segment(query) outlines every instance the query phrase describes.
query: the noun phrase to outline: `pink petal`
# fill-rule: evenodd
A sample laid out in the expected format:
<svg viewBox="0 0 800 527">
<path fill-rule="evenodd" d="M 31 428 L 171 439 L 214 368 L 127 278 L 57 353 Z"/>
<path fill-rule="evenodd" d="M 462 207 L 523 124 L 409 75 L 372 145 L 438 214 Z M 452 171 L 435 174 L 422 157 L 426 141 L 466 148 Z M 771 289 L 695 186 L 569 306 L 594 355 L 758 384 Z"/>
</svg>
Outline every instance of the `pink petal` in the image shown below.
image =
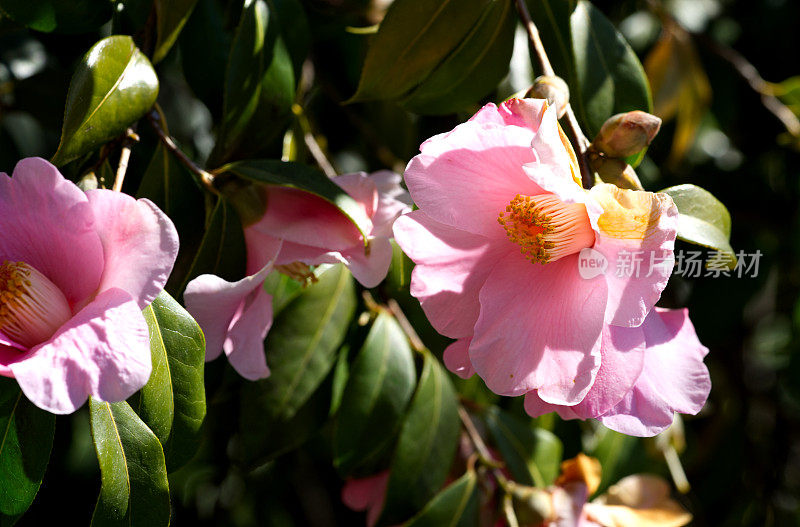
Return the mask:
<svg viewBox="0 0 800 527">
<path fill-rule="evenodd" d="M 417 264 L 413 271 L 410 290 L 412 295 L 419 300 L 429 320 L 437 331 L 451 338 L 471 337 L 480 310 L 478 298 L 480 289 L 497 261 L 511 252 L 507 239 L 494 244 L 487 238 L 454 228 L 433 220 L 419 209 L 401 217 L 394 224 L 395 239 L 406 254 Z"/>
<path fill-rule="evenodd" d="M 250 227 L 246 227 L 244 230 L 247 258 L 246 271 L 247 275 L 252 275 L 258 273 L 262 268 L 276 260 L 283 246 L 283 242 L 276 237 L 265 234 Z"/>
<path fill-rule="evenodd" d="M 686 309 L 670 310 L 655 308 L 642 324 L 647 346 L 643 370 L 634 387 L 621 402 L 600 419 L 605 426 L 626 434 L 640 436 L 653 436 L 669 427 L 673 423 L 674 412 L 696 414 L 703 406 L 709 394 L 711 386 L 709 374 L 702 360 L 709 350 L 699 342 Z"/>
<path fill-rule="evenodd" d="M 534 137 L 531 145 L 536 153 L 538 163 L 550 166 L 557 179 L 573 182 L 579 185 L 580 174 L 574 172 L 579 170 L 576 159 L 571 156 L 565 145 L 563 133 L 559 129 L 555 107 L 549 107 L 544 113 L 539 129 Z"/>
<path fill-rule="evenodd" d="M 602 316 L 607 296 L 606 285 L 602 280 L 582 280 L 578 274 L 577 254 L 543 265 L 530 263 L 517 254 L 497 262 L 480 292 L 480 315 L 476 323 L 470 353 L 472 365 L 491 390 L 501 395 L 520 395 L 535 389 L 544 401 L 556 404 L 574 404 L 582 400 L 590 388 L 600 366 L 600 352 L 603 321 Z"/>
<path fill-rule="evenodd" d="M 148 380 L 151 370 L 151 355 L 147 325 L 139 307 L 129 293 L 121 289 L 108 289 L 99 295 L 56 332 L 53 338 L 31 350 L 23 360 L 11 364 L 10 368 L 26 396 L 39 407 L 57 414 L 71 413 L 81 406 L 90 395 L 103 401 L 114 402 L 125 400 L 142 387 Z"/>
<path fill-rule="evenodd" d="M 444 350 L 443 361 L 447 368 L 452 372 L 464 379 L 468 379 L 474 375 L 475 371 L 471 364 L 468 351 L 471 342 L 471 338 L 462 338 L 451 344 Z"/>
<path fill-rule="evenodd" d="M 332 179 L 337 185 L 347 192 L 348 195 L 363 206 L 364 212 L 367 218 L 371 218 L 377 209 L 379 196 L 375 182 L 364 172 L 357 172 L 359 173 L 343 174 Z"/>
<path fill-rule="evenodd" d="M 248 380 L 256 380 L 268 377 L 270 373 L 264 351 L 264 340 L 271 326 L 273 317 L 272 304 L 272 297 L 261 287 L 257 287 L 253 294 L 249 295 L 240 307 L 240 311 L 233 317 L 223 348 L 233 368 L 243 377 Z"/>
<path fill-rule="evenodd" d="M 598 200 L 604 209 L 596 228 L 596 242 L 594 248 L 608 259 L 608 267 L 605 277 L 609 287 L 609 295 L 605 318 L 607 323 L 620 326 L 639 326 L 658 300 L 671 275 L 674 261 L 673 251 L 677 230 L 678 210 L 668 195 L 619 189 L 611 185 L 597 185 L 591 191 L 592 197 Z M 641 233 L 628 230 L 631 225 L 636 226 Z"/>
<path fill-rule="evenodd" d="M 514 98 L 504 102 L 499 107 L 492 103 L 488 103 L 472 116 L 469 121 L 479 123 L 486 123 L 502 125 L 512 125 L 530 129 L 531 131 L 536 132 L 539 128 L 542 116 L 546 108 L 546 101 L 543 99 L 518 99 Z"/>
<path fill-rule="evenodd" d="M 97 222 L 96 228 L 103 244 L 105 263 L 99 292 L 114 288 L 120 288 L 130 293 L 141 309 L 150 304 L 163 288 L 171 272 L 177 255 L 179 242 L 177 232 L 171 220 L 151 202 L 145 199 L 137 200 L 123 193 L 100 189 L 86 192 Z"/>
<path fill-rule="evenodd" d="M 369 254 L 367 255 L 362 247 L 359 247 L 342 252 L 340 255 L 356 280 L 365 287 L 370 288 L 376 287 L 386 276 L 391 263 L 392 255 L 392 248 L 388 238 L 381 237 L 371 240 Z"/>
<path fill-rule="evenodd" d="M 497 222 L 498 215 L 517 194 L 530 195 L 542 194 L 542 190 L 524 173 L 523 166 L 537 159 L 530 145 L 534 135 L 530 130 L 515 126 L 500 126 L 468 122 L 456 127 L 452 132 L 429 139 L 421 148 L 422 153 L 413 158 L 407 168 L 404 177 L 414 202 L 433 220 L 456 228 L 494 238 L 505 238 L 505 231 Z"/>
<path fill-rule="evenodd" d="M 351 509 L 357 511 L 367 510 L 367 525 L 370 527 L 374 526 L 383 508 L 385 500 L 385 495 L 390 473 L 386 470 L 375 475 L 363 478 L 347 480 L 342 490 L 342 502 Z"/>
<path fill-rule="evenodd" d="M 0 342 L 0 375 L 8 377 L 14 377 L 10 367 L 11 364 L 23 359 L 27 350 L 21 350 L 15 347 L 10 346 Z"/>
<path fill-rule="evenodd" d="M 390 171 L 379 171 L 368 176 L 375 184 L 378 191 L 378 204 L 375 213 L 372 217 L 373 228 L 370 234 L 374 237 L 380 237 L 391 238 L 393 222 L 401 215 L 411 211 L 411 198 L 407 191 L 400 186 L 402 179 L 398 174 Z"/>
<path fill-rule="evenodd" d="M 206 361 L 216 359 L 227 345 L 232 324 L 241 318 L 245 306 L 252 305 L 255 298 L 260 294 L 259 289 L 263 289 L 263 283 L 272 268 L 270 263 L 256 273 L 233 283 L 228 282 L 217 276 L 208 274 L 199 276 L 188 283 L 184 295 L 184 305 L 203 330 L 206 342 Z M 248 342 L 262 334 L 266 335 L 271 323 L 271 315 L 268 320 L 261 318 L 261 327 L 256 327 L 249 315 L 237 335 L 239 341 Z M 241 330 L 249 331 L 250 335 L 242 335 Z M 263 356 L 263 347 L 258 351 Z M 257 357 L 250 360 L 257 361 Z"/>
<path fill-rule="evenodd" d="M 13 179 L 0 172 L 0 231 L 3 235 L 0 239 L 0 260 L 24 261 L 40 271 L 59 287 L 73 308 L 92 295 L 98 287 L 103 269 L 103 249 L 100 239 L 95 231 L 104 220 L 96 220 L 85 194 L 72 183 L 64 178 L 53 165 L 40 158 L 28 158 L 20 161 L 15 168 Z"/>
</svg>

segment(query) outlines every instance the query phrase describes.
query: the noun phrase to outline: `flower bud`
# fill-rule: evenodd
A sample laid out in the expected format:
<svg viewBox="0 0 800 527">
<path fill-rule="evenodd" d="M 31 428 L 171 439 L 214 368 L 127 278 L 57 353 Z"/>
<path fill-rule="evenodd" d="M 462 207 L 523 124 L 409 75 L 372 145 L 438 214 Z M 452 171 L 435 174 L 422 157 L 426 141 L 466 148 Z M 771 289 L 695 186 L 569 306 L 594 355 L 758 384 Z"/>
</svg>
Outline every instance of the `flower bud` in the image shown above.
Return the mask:
<svg viewBox="0 0 800 527">
<path fill-rule="evenodd" d="M 559 77 L 555 76 L 540 76 L 535 79 L 533 86 L 527 92 L 526 97 L 530 97 L 546 99 L 549 105 L 555 107 L 557 111 L 557 115 L 560 119 L 566 111 L 567 104 L 569 103 L 569 89 L 565 81 Z"/>
<path fill-rule="evenodd" d="M 613 184 L 621 188 L 635 190 L 643 190 L 642 185 L 634 169 L 622 159 L 609 158 L 590 150 L 588 157 L 590 167 L 603 182 Z"/>
<path fill-rule="evenodd" d="M 625 113 L 617 114 L 609 118 L 603 125 L 592 144 L 594 149 L 611 158 L 623 158 L 637 153 L 649 145 L 660 129 L 661 119 L 653 115 L 640 111 L 633 111 Z"/>
</svg>

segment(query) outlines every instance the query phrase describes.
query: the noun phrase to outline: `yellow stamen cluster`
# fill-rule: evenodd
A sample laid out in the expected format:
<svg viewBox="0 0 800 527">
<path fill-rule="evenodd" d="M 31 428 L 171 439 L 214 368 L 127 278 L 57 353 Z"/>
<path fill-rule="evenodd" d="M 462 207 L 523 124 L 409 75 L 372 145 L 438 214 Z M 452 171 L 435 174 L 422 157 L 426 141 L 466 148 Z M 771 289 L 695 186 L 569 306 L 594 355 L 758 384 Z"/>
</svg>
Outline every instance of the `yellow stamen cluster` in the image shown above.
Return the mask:
<svg viewBox="0 0 800 527">
<path fill-rule="evenodd" d="M 21 345 L 31 347 L 49 339 L 55 331 L 71 318 L 71 311 L 65 297 L 58 287 L 35 268 L 23 262 L 13 262 L 5 261 L 0 268 L 0 331 Z"/>
<path fill-rule="evenodd" d="M 594 232 L 591 228 L 585 206 L 579 203 L 565 203 L 552 194 L 546 194 L 534 196 L 526 196 L 518 194 L 498 217 L 498 222 L 503 226 L 509 239 L 520 247 L 520 253 L 533 263 L 545 264 L 577 252 L 586 247 L 592 246 L 594 242 Z"/>
<path fill-rule="evenodd" d="M 308 265 L 301 262 L 293 262 L 289 264 L 279 265 L 275 266 L 275 270 L 283 274 L 288 276 L 296 281 L 300 282 L 305 286 L 318 281 L 317 277 L 314 275 L 313 271 Z"/>
</svg>

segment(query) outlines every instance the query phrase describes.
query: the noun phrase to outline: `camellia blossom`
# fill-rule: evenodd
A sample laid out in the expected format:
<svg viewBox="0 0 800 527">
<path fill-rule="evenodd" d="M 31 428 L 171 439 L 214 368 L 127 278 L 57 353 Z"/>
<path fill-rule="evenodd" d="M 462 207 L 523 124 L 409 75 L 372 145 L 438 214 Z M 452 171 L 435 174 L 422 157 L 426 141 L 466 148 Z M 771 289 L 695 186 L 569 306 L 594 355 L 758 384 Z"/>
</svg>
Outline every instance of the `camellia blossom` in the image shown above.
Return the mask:
<svg viewBox="0 0 800 527">
<path fill-rule="evenodd" d="M 600 184 L 587 191 L 582 188 L 575 155 L 557 124 L 555 110 L 539 99 L 511 100 L 498 107 L 489 103 L 467 122 L 427 140 L 405 170 L 405 181 L 419 209 L 400 218 L 393 227 L 398 244 L 416 264 L 412 277 L 411 293 L 418 298 L 431 323 L 440 333 L 458 340 L 446 349 L 444 359 L 449 369 L 466 378 L 476 372 L 496 394 L 514 396 L 532 393 L 545 404 L 575 406 L 588 396 L 604 359 L 614 380 L 591 396 L 607 411 L 629 393 L 643 370 L 644 330 L 641 326 L 663 291 L 672 272 L 678 212 L 670 196 Z M 640 358 L 611 367 L 612 357 L 628 354 Z M 616 271 L 625 268 L 633 254 L 641 264 L 628 273 Z M 580 267 L 585 262 L 603 263 L 592 275 Z"/>
<path fill-rule="evenodd" d="M 213 275 L 201 275 L 189 283 L 184 294 L 185 305 L 200 325 L 206 337 L 206 362 L 215 359 L 224 351 L 235 370 L 249 381 L 267 377 L 269 372 L 263 348 L 263 341 L 272 323 L 272 299 L 262 286 L 266 277 L 274 268 L 300 278 L 308 272 L 308 266 L 329 263 L 344 263 L 360 283 L 366 287 L 377 286 L 386 277 L 392 256 L 390 240 L 394 220 L 409 209 L 405 192 L 400 186 L 400 176 L 389 171 L 380 171 L 370 175 L 360 173 L 340 175 L 333 180 L 359 204 L 356 221 L 369 233 L 367 241 L 353 223 L 336 206 L 314 194 L 286 187 L 268 186 L 265 191 L 266 211 L 260 219 L 244 229 L 247 252 L 246 278 L 232 283 Z"/>
<path fill-rule="evenodd" d="M 178 250 L 178 235 L 170 219 L 151 202 L 108 190 L 83 191 L 63 177 L 54 166 L 39 157 L 20 160 L 11 177 L 0 172 L 0 357 L 0 375 L 15 378 L 26 396 L 39 407 L 57 414 L 73 413 L 90 395 L 102 401 L 123 401 L 141 388 L 148 380 L 152 369 L 148 327 L 141 311 L 160 293 L 172 269 Z"/>
</svg>

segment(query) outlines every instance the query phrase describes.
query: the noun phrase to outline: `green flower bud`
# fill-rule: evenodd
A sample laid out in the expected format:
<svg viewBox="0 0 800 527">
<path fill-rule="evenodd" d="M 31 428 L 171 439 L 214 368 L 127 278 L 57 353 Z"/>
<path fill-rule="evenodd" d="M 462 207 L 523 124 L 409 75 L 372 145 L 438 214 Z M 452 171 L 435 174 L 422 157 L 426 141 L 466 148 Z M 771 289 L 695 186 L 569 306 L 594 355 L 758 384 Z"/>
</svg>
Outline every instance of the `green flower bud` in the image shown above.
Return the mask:
<svg viewBox="0 0 800 527">
<path fill-rule="evenodd" d="M 634 169 L 622 159 L 618 159 L 606 157 L 591 149 L 588 156 L 590 167 L 602 182 L 613 184 L 621 188 L 636 190 L 643 190 L 642 185 Z"/>
<path fill-rule="evenodd" d="M 649 145 L 660 129 L 661 119 L 653 115 L 640 111 L 632 111 L 625 113 L 617 114 L 609 118 L 604 124 L 592 143 L 592 147 L 599 152 L 610 158 L 624 158 L 637 153 Z"/>
<path fill-rule="evenodd" d="M 567 104 L 569 103 L 569 89 L 565 81 L 559 77 L 555 76 L 540 76 L 535 79 L 533 86 L 526 92 L 526 97 L 546 99 L 549 105 L 555 107 L 557 111 L 557 115 L 560 119 L 566 111 Z"/>
</svg>

